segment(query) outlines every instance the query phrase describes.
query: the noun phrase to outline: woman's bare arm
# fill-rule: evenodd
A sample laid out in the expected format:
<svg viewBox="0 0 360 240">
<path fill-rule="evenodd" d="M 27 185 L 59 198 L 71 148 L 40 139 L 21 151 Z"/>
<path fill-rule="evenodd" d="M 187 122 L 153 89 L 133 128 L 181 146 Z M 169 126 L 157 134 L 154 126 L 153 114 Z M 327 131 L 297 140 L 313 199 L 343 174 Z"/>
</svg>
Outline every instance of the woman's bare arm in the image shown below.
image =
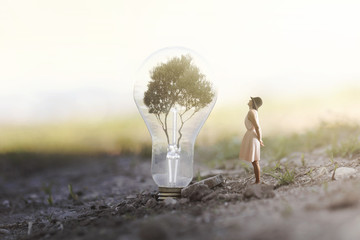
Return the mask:
<svg viewBox="0 0 360 240">
<path fill-rule="evenodd" d="M 249 114 L 248 117 L 251 122 L 252 123 L 254 127 L 259 141 L 260 141 L 261 145 L 263 145 L 262 136 L 262 135 L 259 124 L 258 125 L 258 121 L 256 121 L 255 113 L 251 110 L 250 112 L 249 110 Z"/>
</svg>

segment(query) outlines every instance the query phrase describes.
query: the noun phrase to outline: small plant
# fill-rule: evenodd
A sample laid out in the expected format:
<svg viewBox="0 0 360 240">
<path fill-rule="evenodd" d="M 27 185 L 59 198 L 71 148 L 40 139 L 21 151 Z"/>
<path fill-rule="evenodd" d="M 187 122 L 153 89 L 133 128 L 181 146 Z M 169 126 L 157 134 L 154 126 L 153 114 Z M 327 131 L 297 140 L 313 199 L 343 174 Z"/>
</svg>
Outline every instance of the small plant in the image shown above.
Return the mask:
<svg viewBox="0 0 360 240">
<path fill-rule="evenodd" d="M 302 154 L 301 157 L 302 168 L 303 167 L 307 166 L 306 165 L 304 154 Z"/>
<path fill-rule="evenodd" d="M 280 161 L 277 161 L 275 164 L 274 171 L 280 171 L 281 169 L 281 165 Z"/>
<path fill-rule="evenodd" d="M 71 184 L 68 184 L 69 194 L 69 198 L 70 196 L 73 200 L 77 201 L 78 199 L 78 195 L 77 194 L 73 192 L 73 188 Z"/>
<path fill-rule="evenodd" d="M 335 177 L 336 169 L 338 168 L 338 164 L 334 161 L 333 156 L 333 154 L 331 154 L 330 160 L 334 167 L 334 168 L 332 176 L 332 180 L 336 180 Z"/>
<path fill-rule="evenodd" d="M 271 174 L 269 174 L 273 177 L 277 179 L 280 186 L 283 185 L 287 185 L 293 183 L 295 179 L 295 169 L 294 169 L 291 171 L 289 171 L 286 167 L 285 172 L 279 175 Z"/>
<path fill-rule="evenodd" d="M 49 205 L 53 205 L 53 200 L 52 195 L 49 195 L 47 199 L 47 200 L 49 204 Z"/>
<path fill-rule="evenodd" d="M 45 216 L 48 222 L 52 222 L 54 218 L 54 212 L 53 212 L 49 213 L 49 214 Z"/>
<path fill-rule="evenodd" d="M 337 180 L 335 178 L 335 174 L 338 167 L 338 166 L 337 162 L 334 167 L 333 175 L 332 176 L 332 180 Z"/>
<path fill-rule="evenodd" d="M 313 168 L 309 168 L 311 169 L 306 173 L 307 176 L 311 178 L 311 180 L 313 180 L 312 176 Z"/>
<path fill-rule="evenodd" d="M 196 179 L 198 182 L 202 180 L 201 173 L 200 175 L 200 170 L 198 170 L 196 174 Z"/>
<path fill-rule="evenodd" d="M 272 175 L 273 173 L 281 171 L 282 168 L 281 165 L 280 161 L 276 161 L 275 166 L 271 167 L 272 166 L 268 166 L 264 168 L 264 172 L 269 174 Z"/>
<path fill-rule="evenodd" d="M 284 171 L 286 172 L 282 174 L 284 175 L 281 175 L 279 183 L 281 184 L 279 185 L 287 185 L 293 183 L 295 179 L 295 170 L 290 171 L 287 169 Z"/>
<path fill-rule="evenodd" d="M 53 205 L 52 189 L 52 184 L 50 183 L 48 184 L 43 184 L 42 189 L 47 196 L 47 202 L 50 204 L 48 205 Z"/>
<path fill-rule="evenodd" d="M 247 163 L 241 162 L 240 163 L 241 167 L 244 168 L 244 169 L 246 173 L 250 173 L 251 171 L 249 165 L 245 164 Z"/>
<path fill-rule="evenodd" d="M 334 156 L 333 158 L 334 154 L 332 153 L 330 153 L 330 161 L 334 166 Z"/>
</svg>

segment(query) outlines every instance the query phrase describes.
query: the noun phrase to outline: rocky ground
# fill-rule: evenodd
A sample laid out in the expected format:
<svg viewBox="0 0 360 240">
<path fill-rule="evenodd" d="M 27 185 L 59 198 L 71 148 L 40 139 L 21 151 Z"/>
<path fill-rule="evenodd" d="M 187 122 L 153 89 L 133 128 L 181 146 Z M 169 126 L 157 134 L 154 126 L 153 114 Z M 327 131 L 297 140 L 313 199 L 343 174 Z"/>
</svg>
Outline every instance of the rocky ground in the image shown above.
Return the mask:
<svg viewBox="0 0 360 240">
<path fill-rule="evenodd" d="M 0 195 L 0 239 L 8 240 L 19 239 L 150 239 L 313 239 L 360 239 L 360 156 L 353 156 L 349 159 L 341 158 L 330 159 L 324 148 L 306 154 L 294 153 L 277 163 L 270 163 L 265 159 L 261 161 L 263 183 L 255 186 L 251 166 L 239 165 L 238 160 L 228 160 L 222 169 L 210 169 L 204 165 L 195 165 L 195 172 L 201 172 L 193 180 L 213 178 L 203 184 L 193 183 L 187 191 L 183 191 L 184 198 L 161 201 L 156 200 L 157 187 L 151 179 L 149 161 L 135 157 L 96 157 L 75 159 L 62 164 L 56 164 L 56 158 L 45 166 L 42 161 L 37 165 L 36 157 L 29 161 L 25 158 L 11 164 L 4 155 L 1 160 Z"/>
</svg>

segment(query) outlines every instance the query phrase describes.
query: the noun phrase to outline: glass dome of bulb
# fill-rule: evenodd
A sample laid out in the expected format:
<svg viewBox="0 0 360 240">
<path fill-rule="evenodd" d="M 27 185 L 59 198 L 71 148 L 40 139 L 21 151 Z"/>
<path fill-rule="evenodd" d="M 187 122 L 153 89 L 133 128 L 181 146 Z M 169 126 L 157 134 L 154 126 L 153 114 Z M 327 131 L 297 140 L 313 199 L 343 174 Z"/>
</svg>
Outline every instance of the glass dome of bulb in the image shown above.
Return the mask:
<svg viewBox="0 0 360 240">
<path fill-rule="evenodd" d="M 217 96 L 217 92 L 213 80 L 213 76 L 207 63 L 199 54 L 189 49 L 176 47 L 177 48 L 168 48 L 157 51 L 146 59 L 138 71 L 135 81 L 134 92 L 134 99 L 140 113 L 144 120 L 151 135 L 152 141 L 152 151 L 151 170 L 152 176 L 155 182 L 159 187 L 168 188 L 182 188 L 188 185 L 191 181 L 193 177 L 193 168 L 194 146 L 196 138 L 200 130 L 210 113 L 215 104 Z"/>
</svg>

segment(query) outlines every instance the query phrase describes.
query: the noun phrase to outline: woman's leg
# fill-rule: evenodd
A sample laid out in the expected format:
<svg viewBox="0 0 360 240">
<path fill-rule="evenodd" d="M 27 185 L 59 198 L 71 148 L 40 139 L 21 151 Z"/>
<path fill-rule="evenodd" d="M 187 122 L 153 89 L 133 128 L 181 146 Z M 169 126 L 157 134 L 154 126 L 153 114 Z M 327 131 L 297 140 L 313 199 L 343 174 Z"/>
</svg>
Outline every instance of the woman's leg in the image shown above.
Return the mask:
<svg viewBox="0 0 360 240">
<path fill-rule="evenodd" d="M 257 161 L 252 162 L 254 169 L 255 176 L 256 178 L 256 182 L 254 183 L 259 184 L 260 182 L 260 168 L 259 161 L 255 160 Z"/>
</svg>

